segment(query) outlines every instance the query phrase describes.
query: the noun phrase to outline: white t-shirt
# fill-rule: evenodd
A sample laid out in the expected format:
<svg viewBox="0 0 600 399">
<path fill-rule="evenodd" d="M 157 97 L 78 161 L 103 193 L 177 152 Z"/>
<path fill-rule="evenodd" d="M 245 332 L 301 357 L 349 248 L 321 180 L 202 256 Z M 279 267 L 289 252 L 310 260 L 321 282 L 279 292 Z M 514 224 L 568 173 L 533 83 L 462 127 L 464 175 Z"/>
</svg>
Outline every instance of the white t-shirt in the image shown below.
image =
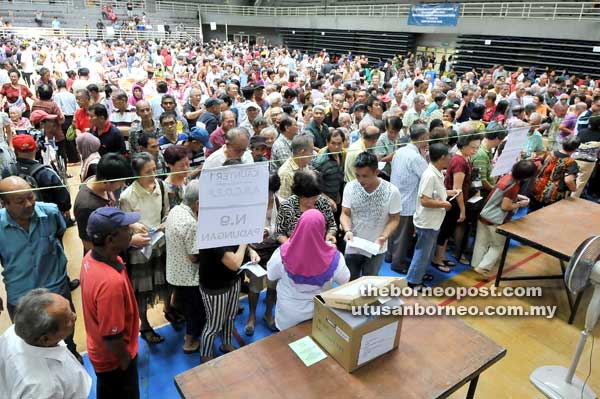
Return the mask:
<svg viewBox="0 0 600 399">
<path fill-rule="evenodd" d="M 428 168 L 424 171 L 419 184 L 416 206 L 416 210 L 413 218 L 413 222 L 416 227 L 424 229 L 428 229 L 439 230 L 444 219 L 446 211 L 442 208 L 426 208 L 421 205 L 421 197 L 426 196 L 435 200 L 446 200 L 447 196 L 446 189 L 444 185 L 444 178 L 442 172 L 438 170 L 435 166 L 429 164 Z"/>
<path fill-rule="evenodd" d="M 390 215 L 399 214 L 401 210 L 401 200 L 399 191 L 395 186 L 388 182 L 380 179 L 380 185 L 372 192 L 368 194 L 356 179 L 346 184 L 343 194 L 342 207 L 351 209 L 351 228 L 353 235 L 373 242 L 381 235 L 389 219 Z M 370 257 L 371 254 L 352 247 L 346 247 L 346 254 L 356 253 Z M 387 252 L 387 240 L 380 250 L 379 254 Z"/>
<path fill-rule="evenodd" d="M 212 168 L 221 167 L 226 160 L 227 159 L 224 153 L 224 147 L 221 147 L 216 151 L 209 156 L 206 160 L 203 167 L 205 169 Z M 242 164 L 254 163 L 253 159 L 252 154 L 249 150 L 246 150 L 241 158 Z"/>
</svg>

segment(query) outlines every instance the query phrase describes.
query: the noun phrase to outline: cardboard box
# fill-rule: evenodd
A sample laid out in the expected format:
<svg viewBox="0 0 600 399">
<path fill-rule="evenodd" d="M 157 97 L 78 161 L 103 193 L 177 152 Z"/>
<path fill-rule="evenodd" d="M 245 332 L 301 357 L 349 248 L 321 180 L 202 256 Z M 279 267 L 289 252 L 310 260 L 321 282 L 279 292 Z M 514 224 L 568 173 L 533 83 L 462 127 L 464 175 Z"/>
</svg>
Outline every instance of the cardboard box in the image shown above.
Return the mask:
<svg viewBox="0 0 600 399">
<path fill-rule="evenodd" d="M 322 296 L 315 296 L 314 301 L 314 313 L 312 325 L 312 336 L 347 372 L 352 372 L 384 354 L 397 348 L 399 343 L 402 321 L 402 316 L 365 316 L 353 315 L 351 311 L 338 309 L 328 305 Z M 400 306 L 403 302 L 398 298 L 392 298 L 386 302 L 384 306 Z"/>
<path fill-rule="evenodd" d="M 320 295 L 328 305 L 338 309 L 350 310 L 355 307 L 373 303 L 378 301 L 378 296 L 361 296 L 361 287 L 369 285 L 379 288 L 391 289 L 393 287 L 403 288 L 407 286 L 405 278 L 399 278 L 379 276 L 365 276 L 325 292 Z"/>
</svg>

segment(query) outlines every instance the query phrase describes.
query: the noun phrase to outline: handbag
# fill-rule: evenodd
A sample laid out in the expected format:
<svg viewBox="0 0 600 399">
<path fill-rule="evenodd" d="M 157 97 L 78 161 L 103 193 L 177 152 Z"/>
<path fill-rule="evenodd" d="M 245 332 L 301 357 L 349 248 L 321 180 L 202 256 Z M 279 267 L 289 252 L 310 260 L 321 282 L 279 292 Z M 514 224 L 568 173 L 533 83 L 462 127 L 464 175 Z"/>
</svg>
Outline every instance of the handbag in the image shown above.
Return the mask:
<svg viewBox="0 0 600 399">
<path fill-rule="evenodd" d="M 76 138 L 76 130 L 74 125 L 70 125 L 69 128 L 68 128 L 65 136 L 68 141 L 74 141 Z"/>
<path fill-rule="evenodd" d="M 510 184 L 503 190 L 496 188 L 491 196 L 481 211 L 480 216 L 481 217 L 494 225 L 499 225 L 503 224 L 506 217 L 509 211 L 502 210 L 501 206 L 504 196 L 504 194 L 517 184 L 514 182 Z"/>
</svg>

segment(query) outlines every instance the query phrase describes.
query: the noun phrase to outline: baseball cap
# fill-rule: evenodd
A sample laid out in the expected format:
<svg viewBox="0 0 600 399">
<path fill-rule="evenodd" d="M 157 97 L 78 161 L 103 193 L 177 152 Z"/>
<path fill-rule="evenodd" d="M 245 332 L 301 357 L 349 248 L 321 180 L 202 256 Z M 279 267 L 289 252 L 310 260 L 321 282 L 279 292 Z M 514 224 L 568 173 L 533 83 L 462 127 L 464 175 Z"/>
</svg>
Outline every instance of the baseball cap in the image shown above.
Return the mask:
<svg viewBox="0 0 600 399">
<path fill-rule="evenodd" d="M 265 88 L 264 85 L 262 85 L 257 83 L 253 85 L 253 88 L 256 90 L 260 89 L 264 89 Z"/>
<path fill-rule="evenodd" d="M 387 103 L 392 101 L 392 98 L 386 94 L 382 96 L 381 95 L 380 101 L 384 103 Z"/>
<path fill-rule="evenodd" d="M 261 110 L 261 108 L 258 104 L 254 102 L 250 102 L 246 107 L 246 109 L 255 108 L 253 109 Z"/>
<path fill-rule="evenodd" d="M 249 145 L 250 148 L 254 148 L 262 146 L 267 146 L 265 137 L 255 135 L 251 137 Z"/>
<path fill-rule="evenodd" d="M 223 104 L 224 101 L 220 99 L 214 98 L 210 98 L 206 100 L 204 104 L 206 108 L 209 108 L 216 105 L 220 105 Z"/>
<path fill-rule="evenodd" d="M 46 120 L 53 120 L 58 118 L 58 116 L 54 114 L 49 114 L 46 112 L 42 110 L 36 110 L 32 112 L 31 111 L 30 119 L 31 123 L 35 125 L 42 122 Z"/>
<path fill-rule="evenodd" d="M 130 225 L 139 221 L 140 217 L 140 214 L 135 212 L 124 212 L 118 208 L 110 207 L 102 207 L 95 210 L 89 217 L 86 231 L 89 236 L 93 238 L 100 238 L 108 235 L 113 232 L 118 228 Z"/>
<path fill-rule="evenodd" d="M 204 146 L 205 147 L 209 149 L 213 148 L 212 142 L 211 144 L 209 140 L 210 135 L 209 134 L 205 128 L 198 126 L 196 126 L 191 129 L 190 130 L 189 134 L 189 138 L 195 140 L 200 141 Z"/>
<path fill-rule="evenodd" d="M 13 136 L 12 143 L 15 151 L 20 152 L 29 152 L 37 150 L 37 146 L 34 138 L 27 134 L 23 134 L 19 135 Z"/>
</svg>

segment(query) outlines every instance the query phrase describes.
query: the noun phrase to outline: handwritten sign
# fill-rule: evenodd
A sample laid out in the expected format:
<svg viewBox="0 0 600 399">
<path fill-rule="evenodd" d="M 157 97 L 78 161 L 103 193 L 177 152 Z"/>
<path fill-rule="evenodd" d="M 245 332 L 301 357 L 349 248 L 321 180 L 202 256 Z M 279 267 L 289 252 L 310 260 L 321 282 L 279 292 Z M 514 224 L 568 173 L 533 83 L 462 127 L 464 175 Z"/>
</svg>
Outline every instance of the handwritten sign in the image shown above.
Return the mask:
<svg viewBox="0 0 600 399">
<path fill-rule="evenodd" d="M 214 248 L 240 244 L 262 242 L 264 226 L 268 202 L 268 163 L 255 163 L 213 168 L 203 170 L 199 180 L 199 205 L 197 235 L 198 249 Z"/>
<path fill-rule="evenodd" d="M 517 161 L 520 158 L 521 152 L 524 148 L 527 139 L 527 135 L 530 127 L 525 127 L 521 128 L 510 129 L 504 149 L 497 161 L 492 171 L 491 176 L 501 176 L 511 171 L 513 166 Z"/>
</svg>

